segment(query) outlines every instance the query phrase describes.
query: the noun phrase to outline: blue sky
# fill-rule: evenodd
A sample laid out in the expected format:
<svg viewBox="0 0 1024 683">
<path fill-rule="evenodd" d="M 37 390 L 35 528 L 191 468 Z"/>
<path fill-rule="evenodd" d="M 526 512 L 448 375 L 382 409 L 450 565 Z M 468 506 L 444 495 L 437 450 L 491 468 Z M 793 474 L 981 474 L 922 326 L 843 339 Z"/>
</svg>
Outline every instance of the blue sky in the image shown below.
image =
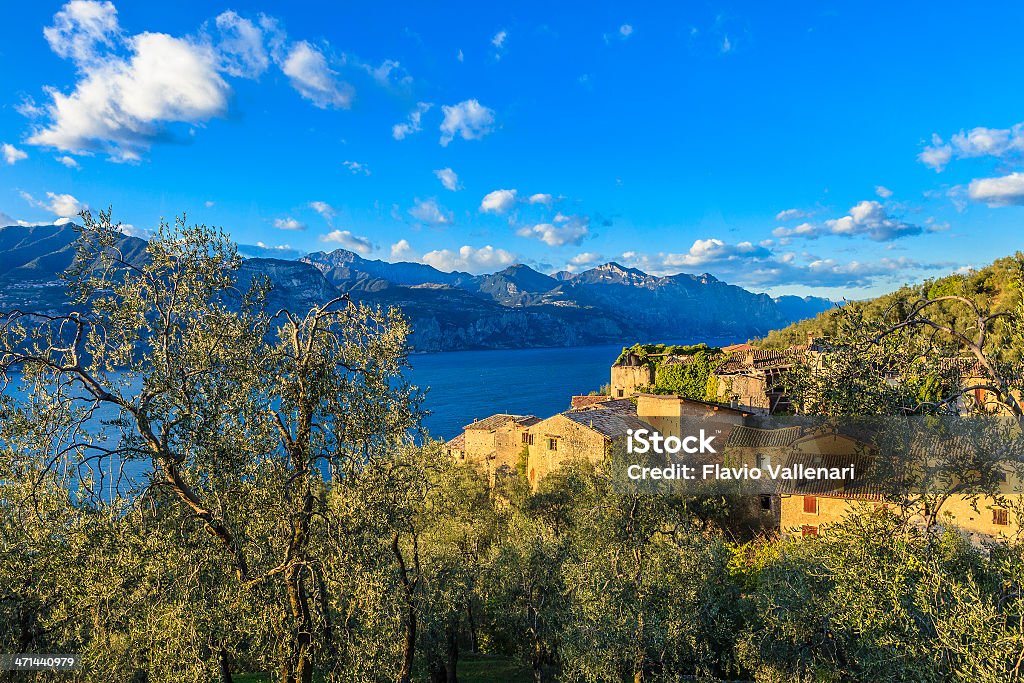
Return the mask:
<svg viewBox="0 0 1024 683">
<path fill-rule="evenodd" d="M 420 260 L 446 270 L 489 272 L 519 261 L 545 271 L 580 270 L 611 259 L 658 274 L 707 272 L 753 290 L 857 298 L 1008 255 L 1019 249 L 1024 203 L 1024 55 L 1019 48 L 1024 9 L 1020 3 L 991 3 L 971 12 L 958 3 L 793 3 L 781 10 L 754 3 L 594 3 L 581 13 L 571 3 L 361 3 L 185 2 L 8 2 L 0 35 L 0 222 L 51 222 L 82 207 L 106 208 L 140 234 L 185 211 L 191 221 L 224 226 L 238 242 L 283 257 L 342 247 L 385 260 Z"/>
</svg>

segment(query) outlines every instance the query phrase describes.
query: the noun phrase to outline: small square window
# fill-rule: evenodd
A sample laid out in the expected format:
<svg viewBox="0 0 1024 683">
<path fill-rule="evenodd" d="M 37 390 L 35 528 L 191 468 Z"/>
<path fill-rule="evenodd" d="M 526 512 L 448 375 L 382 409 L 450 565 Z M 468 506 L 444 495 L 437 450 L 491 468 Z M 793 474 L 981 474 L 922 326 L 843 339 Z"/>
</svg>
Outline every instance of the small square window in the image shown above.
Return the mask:
<svg viewBox="0 0 1024 683">
<path fill-rule="evenodd" d="M 622 389 L 618 389 L 617 392 L 617 397 L 624 397 L 624 390 Z"/>
<path fill-rule="evenodd" d="M 771 495 L 760 495 L 760 509 L 763 511 L 770 511 L 772 508 L 771 499 Z"/>
<path fill-rule="evenodd" d="M 809 514 L 818 514 L 818 507 L 817 500 L 815 496 L 804 496 L 803 501 L 803 509 L 804 513 Z"/>
<path fill-rule="evenodd" d="M 557 438 L 548 438 L 548 451 L 557 451 L 558 447 L 558 442 Z"/>
<path fill-rule="evenodd" d="M 1009 524 L 1008 515 L 1008 510 L 1000 508 L 993 508 L 993 524 L 996 525 L 1004 526 Z"/>
</svg>

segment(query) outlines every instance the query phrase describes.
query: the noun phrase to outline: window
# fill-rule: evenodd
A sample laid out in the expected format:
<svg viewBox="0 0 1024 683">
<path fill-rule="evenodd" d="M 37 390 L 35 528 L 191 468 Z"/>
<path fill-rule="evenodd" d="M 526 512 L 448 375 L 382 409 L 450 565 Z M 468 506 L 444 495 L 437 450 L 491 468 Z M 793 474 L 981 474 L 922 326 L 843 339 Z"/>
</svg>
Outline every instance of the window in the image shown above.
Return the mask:
<svg viewBox="0 0 1024 683">
<path fill-rule="evenodd" d="M 763 511 L 770 511 L 772 508 L 770 495 L 760 495 L 760 509 Z"/>
<path fill-rule="evenodd" d="M 528 432 L 524 432 L 522 435 L 522 443 L 528 445 L 534 445 L 534 435 Z"/>
<path fill-rule="evenodd" d="M 802 537 L 809 537 L 814 536 L 814 537 L 818 536 L 818 527 L 811 525 L 803 525 L 801 529 L 802 533 Z"/>
<path fill-rule="evenodd" d="M 1008 525 L 1008 512 L 1006 509 L 998 508 L 993 508 L 993 524 L 1003 526 Z"/>
<path fill-rule="evenodd" d="M 547 447 L 549 451 L 557 451 L 558 441 L 556 437 L 548 438 L 548 442 Z"/>
<path fill-rule="evenodd" d="M 618 389 L 617 392 L 617 397 L 622 398 L 620 397 L 624 397 L 624 390 L 622 389 Z"/>
<path fill-rule="evenodd" d="M 763 470 L 768 469 L 771 465 L 771 459 L 769 455 L 759 453 L 756 457 L 756 467 Z"/>
<path fill-rule="evenodd" d="M 817 500 L 815 496 L 804 496 L 803 503 L 804 503 L 803 508 L 804 513 L 809 514 L 818 514 L 818 509 Z"/>
</svg>

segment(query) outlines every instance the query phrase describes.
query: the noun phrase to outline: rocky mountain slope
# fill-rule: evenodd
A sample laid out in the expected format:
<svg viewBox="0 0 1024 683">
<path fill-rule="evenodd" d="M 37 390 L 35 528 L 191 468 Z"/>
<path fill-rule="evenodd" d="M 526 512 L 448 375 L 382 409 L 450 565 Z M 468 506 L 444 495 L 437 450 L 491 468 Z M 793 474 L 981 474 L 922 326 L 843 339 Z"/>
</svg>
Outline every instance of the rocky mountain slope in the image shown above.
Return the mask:
<svg viewBox="0 0 1024 683">
<path fill-rule="evenodd" d="M 254 277 L 265 276 L 273 283 L 270 305 L 304 311 L 343 292 L 364 303 L 399 307 L 413 324 L 413 348 L 420 351 L 586 345 L 644 338 L 659 339 L 746 338 L 763 334 L 831 307 L 833 303 L 825 299 L 790 297 L 773 298 L 724 283 L 709 275 L 655 276 L 611 262 L 577 274 L 562 272 L 550 277 L 520 263 L 493 274 L 446 273 L 419 263 L 392 263 L 367 259 L 341 249 L 331 252 L 314 252 L 297 261 L 266 258 L 247 258 L 239 275 L 240 285 L 247 285 Z M 76 235 L 73 225 L 0 228 L 0 310 L 54 311 L 68 308 L 67 296 L 59 276 L 72 262 Z M 125 236 L 120 247 L 135 258 L 142 258 L 145 241 Z"/>
</svg>

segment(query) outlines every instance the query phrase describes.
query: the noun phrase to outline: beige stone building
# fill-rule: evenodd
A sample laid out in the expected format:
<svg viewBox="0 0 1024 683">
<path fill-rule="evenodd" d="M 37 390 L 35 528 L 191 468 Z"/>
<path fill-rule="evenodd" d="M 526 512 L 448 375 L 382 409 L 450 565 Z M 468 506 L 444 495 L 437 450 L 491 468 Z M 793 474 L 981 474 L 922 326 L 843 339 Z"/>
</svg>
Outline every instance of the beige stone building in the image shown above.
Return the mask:
<svg viewBox="0 0 1024 683">
<path fill-rule="evenodd" d="M 651 429 L 651 425 L 638 418 L 632 402 L 627 400 L 614 400 L 601 403 L 585 408 L 566 411 L 539 422 L 529 428 L 529 451 L 527 474 L 530 484 L 535 487 L 543 477 L 570 461 L 602 462 L 610 452 L 613 442 L 626 437 L 628 430 Z"/>
<path fill-rule="evenodd" d="M 689 426 L 705 421 L 713 423 L 719 427 L 744 424 L 754 413 L 748 410 L 724 404 L 702 401 L 672 394 L 652 394 L 644 393 L 636 396 L 636 412 L 639 418 L 652 426 L 664 436 L 673 435 L 679 437 L 687 436 L 680 431 L 683 425 Z"/>
<path fill-rule="evenodd" d="M 530 415 L 496 414 L 464 426 L 463 432 L 445 444 L 446 452 L 457 462 L 474 464 L 485 470 L 492 482 L 497 472 L 505 467 L 513 473 L 528 444 L 529 428 L 541 421 L 536 416 Z"/>
<path fill-rule="evenodd" d="M 610 380 L 611 396 L 615 398 L 623 398 L 628 397 L 639 391 L 648 389 L 654 385 L 655 375 L 653 364 L 644 360 L 634 353 L 628 353 L 611 366 Z"/>
</svg>

